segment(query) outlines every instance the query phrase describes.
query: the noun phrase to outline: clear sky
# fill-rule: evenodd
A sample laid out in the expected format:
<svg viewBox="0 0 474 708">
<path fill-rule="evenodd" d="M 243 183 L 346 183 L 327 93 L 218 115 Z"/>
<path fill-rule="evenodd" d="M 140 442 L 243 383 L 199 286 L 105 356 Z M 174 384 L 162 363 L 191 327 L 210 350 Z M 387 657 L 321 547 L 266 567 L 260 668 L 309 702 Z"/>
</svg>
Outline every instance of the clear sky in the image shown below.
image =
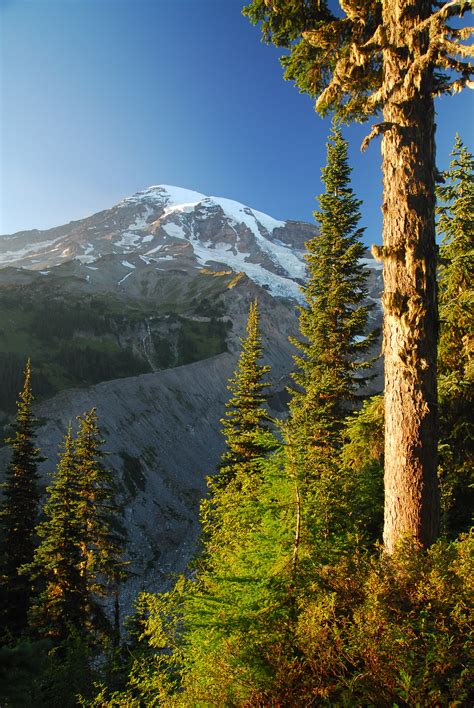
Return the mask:
<svg viewBox="0 0 474 708">
<path fill-rule="evenodd" d="M 321 191 L 320 170 L 325 161 L 325 145 L 330 121 L 315 114 L 310 99 L 283 80 L 277 50 L 261 43 L 259 30 L 240 14 L 245 0 L 0 0 L 1 46 L 1 174 L 0 233 L 56 226 L 109 207 L 124 197 L 153 184 L 173 184 L 213 195 L 230 197 L 281 219 L 313 220 L 314 196 Z M 349 142 L 354 188 L 364 202 L 363 217 L 367 242 L 380 242 L 381 220 L 380 142 L 376 139 L 363 156 L 358 148 L 369 127 L 357 125 L 344 130 Z M 466 92 L 437 100 L 438 167 L 445 169 L 456 130 L 472 152 L 474 148 L 474 92 Z"/>
</svg>

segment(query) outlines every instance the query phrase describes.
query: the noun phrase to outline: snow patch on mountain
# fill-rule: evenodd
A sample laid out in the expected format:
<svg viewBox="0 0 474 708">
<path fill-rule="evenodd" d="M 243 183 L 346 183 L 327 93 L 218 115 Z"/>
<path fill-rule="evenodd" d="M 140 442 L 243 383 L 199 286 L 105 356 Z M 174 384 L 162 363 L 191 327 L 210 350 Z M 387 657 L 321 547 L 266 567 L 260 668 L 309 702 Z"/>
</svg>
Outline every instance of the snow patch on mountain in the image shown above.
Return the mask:
<svg viewBox="0 0 474 708">
<path fill-rule="evenodd" d="M 62 239 L 61 237 L 51 240 L 33 244 L 17 250 L 11 251 L 6 251 L 0 254 L 0 265 L 8 265 L 9 263 L 13 263 L 25 257 L 30 256 L 30 254 L 37 254 L 38 252 L 45 251 Z M 57 248 L 50 250 L 58 250 Z"/>
<path fill-rule="evenodd" d="M 145 194 L 153 197 L 157 196 L 160 198 L 164 197 L 169 207 L 201 202 L 207 196 L 194 190 L 192 190 L 170 185 L 155 185 L 157 186 L 152 186 L 145 190 Z"/>
<path fill-rule="evenodd" d="M 149 205 L 145 205 L 145 208 L 143 213 L 136 217 L 135 221 L 128 226 L 129 231 L 139 230 L 147 229 L 149 225 L 148 223 L 149 217 L 153 215 L 154 211 Z"/>
<path fill-rule="evenodd" d="M 270 216 L 262 212 L 258 211 L 254 209 L 250 209 L 256 218 L 264 227 L 270 234 L 277 228 L 281 228 L 285 227 L 286 223 L 285 221 L 277 220 Z"/>
<path fill-rule="evenodd" d="M 171 222 L 162 225 L 163 230 L 170 236 L 174 238 L 182 239 L 186 240 L 186 235 L 185 235 L 183 227 L 173 222 Z"/>
<path fill-rule="evenodd" d="M 115 242 L 115 246 L 119 248 L 128 248 L 128 249 L 136 247 L 141 240 L 141 235 L 126 231 L 121 236 L 119 241 Z"/>
<path fill-rule="evenodd" d="M 125 276 L 118 281 L 118 285 L 122 284 L 125 280 L 133 274 L 133 271 L 128 273 Z"/>
<path fill-rule="evenodd" d="M 163 244 L 159 244 L 159 245 L 153 248 L 146 252 L 146 254 L 147 256 L 153 254 L 154 254 L 160 251 L 164 248 Z"/>
<path fill-rule="evenodd" d="M 271 242 L 259 234 L 257 241 L 263 251 L 269 255 L 274 265 L 278 266 L 284 269 L 290 278 L 301 279 L 305 278 L 306 272 L 306 266 L 302 256 L 298 256 L 287 246 L 281 243 Z"/>
<path fill-rule="evenodd" d="M 208 265 L 212 262 L 227 265 L 237 272 L 243 272 L 256 283 L 264 287 L 277 297 L 292 298 L 302 302 L 303 297 L 298 285 L 294 281 L 266 270 L 262 265 L 248 261 L 250 254 L 236 251 L 228 244 L 216 244 L 214 248 L 208 248 L 196 239 L 191 239 L 191 243 L 196 257 L 200 264 L 204 266 Z"/>
<path fill-rule="evenodd" d="M 83 254 L 83 255 L 76 256 L 75 260 L 76 260 L 83 264 L 91 263 L 95 261 L 97 257 L 93 254 L 87 255 Z"/>
<path fill-rule="evenodd" d="M 217 206 L 221 208 L 225 215 L 233 221 L 236 225 L 243 223 L 254 235 L 257 239 L 262 235 L 258 225 L 256 213 L 248 207 L 236 201 L 224 198 L 212 196 L 204 200 L 203 206 Z M 279 222 L 261 213 L 266 223 L 265 229 L 270 232 L 278 226 L 284 226 L 286 222 Z"/>
<path fill-rule="evenodd" d="M 183 207 L 189 205 L 195 205 L 207 197 L 207 196 L 196 191 L 169 185 L 154 185 L 125 199 L 118 205 L 143 204 L 161 204 L 167 207 L 171 210 L 175 207 Z"/>
</svg>

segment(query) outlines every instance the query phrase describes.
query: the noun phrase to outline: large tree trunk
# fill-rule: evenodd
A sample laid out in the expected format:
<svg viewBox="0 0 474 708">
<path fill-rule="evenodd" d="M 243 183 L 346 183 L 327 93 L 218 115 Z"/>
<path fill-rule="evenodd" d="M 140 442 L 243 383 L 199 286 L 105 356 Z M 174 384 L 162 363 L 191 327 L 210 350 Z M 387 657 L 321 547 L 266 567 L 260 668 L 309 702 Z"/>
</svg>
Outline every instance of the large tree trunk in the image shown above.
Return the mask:
<svg viewBox="0 0 474 708">
<path fill-rule="evenodd" d="M 435 173 L 434 109 L 432 96 L 432 69 L 426 68 L 422 73 L 420 86 L 406 82 L 402 89 L 399 82 L 416 60 L 426 51 L 428 38 L 421 36 L 410 52 L 407 47 L 407 36 L 411 27 L 431 13 L 431 2 L 424 0 L 383 0 L 383 15 L 388 41 L 383 53 L 386 96 L 382 145 L 384 185 L 383 214 L 384 218 L 382 255 L 384 268 L 385 442 L 385 507 L 384 540 L 386 552 L 392 553 L 398 541 L 407 536 L 422 546 L 429 546 L 435 539 L 438 531 L 439 501 L 437 478 L 437 402 L 436 379 L 437 322 L 436 284 L 435 205 L 434 177 Z"/>
</svg>

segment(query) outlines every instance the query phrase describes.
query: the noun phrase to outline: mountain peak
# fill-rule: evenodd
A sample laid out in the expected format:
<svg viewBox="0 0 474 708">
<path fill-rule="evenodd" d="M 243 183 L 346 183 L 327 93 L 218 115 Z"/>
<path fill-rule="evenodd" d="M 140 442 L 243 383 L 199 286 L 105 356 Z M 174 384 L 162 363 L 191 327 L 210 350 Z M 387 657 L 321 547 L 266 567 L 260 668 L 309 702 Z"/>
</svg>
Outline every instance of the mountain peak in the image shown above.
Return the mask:
<svg viewBox="0 0 474 708">
<path fill-rule="evenodd" d="M 194 190 L 163 184 L 151 186 L 130 196 L 111 208 L 76 222 L 43 232 L 24 232 L 0 241 L 0 267 L 15 266 L 47 273 L 50 268 L 72 262 L 76 263 L 75 268 L 84 269 L 88 284 L 99 279 L 113 280 L 119 289 L 130 288 L 143 269 L 156 271 L 155 275 L 170 269 L 189 271 L 200 269 L 220 271 L 223 266 L 237 272 L 244 272 L 256 283 L 278 297 L 301 299 L 300 285 L 305 278 L 304 242 L 316 235 L 316 227 L 306 223 L 281 221 L 232 199 L 205 195 Z"/>
<path fill-rule="evenodd" d="M 156 204 L 165 206 L 166 216 L 173 211 L 188 211 L 200 207 L 205 209 L 220 208 L 227 217 L 237 224 L 243 223 L 254 232 L 258 226 L 257 222 L 270 233 L 276 228 L 283 228 L 287 222 L 275 219 L 269 215 L 251 208 L 240 202 L 228 198 L 216 196 L 208 196 L 194 190 L 170 185 L 164 184 L 160 185 L 153 185 L 123 200 L 119 205 L 128 204 Z"/>
<path fill-rule="evenodd" d="M 162 184 L 163 185 L 153 185 L 142 191 L 137 192 L 131 196 L 125 199 L 120 203 L 135 203 L 151 201 L 153 202 L 164 203 L 171 205 L 190 204 L 196 204 L 207 197 L 203 194 L 196 191 L 175 186 Z"/>
</svg>

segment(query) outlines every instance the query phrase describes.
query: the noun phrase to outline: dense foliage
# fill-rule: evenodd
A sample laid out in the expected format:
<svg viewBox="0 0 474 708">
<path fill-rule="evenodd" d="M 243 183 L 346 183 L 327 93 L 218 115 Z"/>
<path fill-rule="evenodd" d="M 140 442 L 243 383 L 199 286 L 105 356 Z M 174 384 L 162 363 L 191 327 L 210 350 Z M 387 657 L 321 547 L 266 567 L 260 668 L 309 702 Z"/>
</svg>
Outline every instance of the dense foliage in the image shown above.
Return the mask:
<svg viewBox="0 0 474 708">
<path fill-rule="evenodd" d="M 474 369 L 473 364 L 474 338 L 472 318 L 474 263 L 474 159 L 457 135 L 452 154 L 452 162 L 444 175 L 445 181 L 438 189 L 439 213 L 438 228 L 443 237 L 440 249 L 439 284 L 440 326 L 439 357 L 439 381 L 441 431 L 440 440 L 441 474 L 443 501 L 443 527 L 452 536 L 469 529 L 472 519 L 474 481 L 473 477 L 474 461 L 472 410 L 474 399 Z"/>
<path fill-rule="evenodd" d="M 223 556 L 239 545 L 242 538 L 252 526 L 252 517 L 242 513 L 242 505 L 247 498 L 257 499 L 262 482 L 260 464 L 261 459 L 275 442 L 269 430 L 270 420 L 267 405 L 269 383 L 265 380 L 270 370 L 269 366 L 261 363 L 262 349 L 258 305 L 254 300 L 250 306 L 245 337 L 241 341 L 241 350 L 236 370 L 228 385 L 230 397 L 226 405 L 225 417 L 221 421 L 225 445 L 216 474 L 208 477 L 209 496 L 202 501 L 200 511 L 202 530 L 202 556 L 196 564 L 201 570 L 201 582 L 206 585 L 204 569 L 213 577 L 222 561 Z M 214 591 L 206 589 L 212 595 Z"/>
<path fill-rule="evenodd" d="M 113 530 L 118 512 L 113 503 L 113 491 L 109 475 L 102 463 L 101 438 L 95 408 L 80 418 L 76 438 L 69 424 L 57 467 L 49 487 L 41 521 L 36 525 L 39 500 L 37 465 L 41 459 L 32 439 L 34 420 L 31 410 L 30 368 L 28 362 L 24 387 L 20 395 L 15 435 L 11 440 L 13 452 L 10 475 L 4 485 L 2 551 L 2 660 L 6 668 L 0 675 L 1 705 L 76 706 L 78 693 L 90 694 L 94 677 L 99 676 L 98 665 L 109 672 L 106 657 L 112 656 L 119 641 L 119 616 L 115 613 L 115 625 L 110 616 L 110 603 L 118 599 L 118 589 L 125 572 L 121 558 L 121 539 Z M 103 602 L 108 599 L 109 612 Z"/>
<path fill-rule="evenodd" d="M 259 315 L 257 302 L 253 302 L 250 307 L 245 338 L 240 341 L 242 346 L 236 372 L 227 385 L 232 395 L 226 405 L 225 418 L 221 420 L 223 434 L 225 441 L 225 450 L 221 458 L 218 475 L 210 483 L 212 487 L 224 487 L 238 477 L 242 485 L 244 478 L 250 478 L 256 474 L 255 462 L 265 451 L 258 438 L 258 434 L 268 429 L 269 414 L 265 407 L 267 397 L 266 392 L 269 385 L 264 379 L 271 367 L 259 363 L 262 356 L 261 334 L 259 328 Z"/>
</svg>

